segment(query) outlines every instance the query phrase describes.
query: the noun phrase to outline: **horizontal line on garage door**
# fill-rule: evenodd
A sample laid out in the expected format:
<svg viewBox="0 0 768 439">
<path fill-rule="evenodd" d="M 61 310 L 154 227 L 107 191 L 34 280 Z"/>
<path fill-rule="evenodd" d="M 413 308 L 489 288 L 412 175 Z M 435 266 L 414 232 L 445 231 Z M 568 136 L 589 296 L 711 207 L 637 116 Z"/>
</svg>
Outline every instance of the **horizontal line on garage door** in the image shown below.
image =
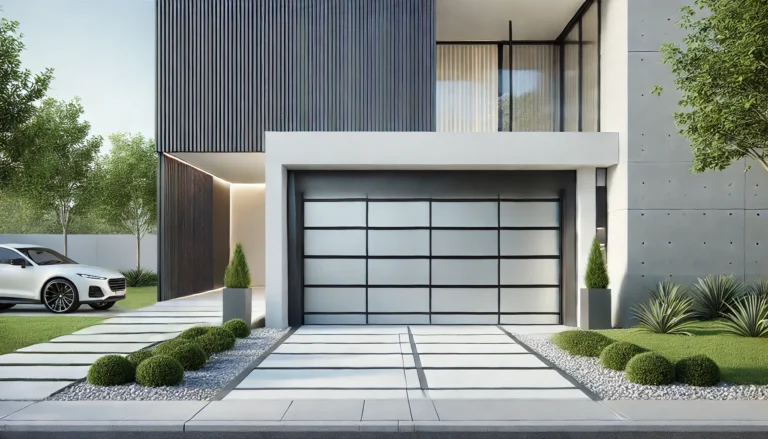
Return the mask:
<svg viewBox="0 0 768 439">
<path fill-rule="evenodd" d="M 400 288 L 409 289 L 422 288 L 445 289 L 496 289 L 494 288 L 511 289 L 554 288 L 559 288 L 560 284 L 519 284 L 499 285 L 495 284 L 485 285 L 465 285 L 411 284 L 378 284 L 374 285 L 358 284 L 305 284 L 304 288 L 366 288 L 370 289 L 379 288 Z"/>
<path fill-rule="evenodd" d="M 376 256 L 372 255 L 304 255 L 304 259 L 387 259 L 391 260 L 408 259 L 422 259 L 445 260 L 488 260 L 505 259 L 526 260 L 531 259 L 556 260 L 560 259 L 560 255 L 504 255 L 500 256 L 496 255 L 480 256 L 462 256 L 458 255 L 454 256 L 405 255 L 401 256 L 391 255 Z"/>
<path fill-rule="evenodd" d="M 366 312 L 304 312 L 305 315 L 495 315 L 559 315 L 559 312 L 476 312 L 468 312 L 464 311 L 450 312 Z"/>
<path fill-rule="evenodd" d="M 440 198 L 305 198 L 303 202 L 455 202 L 529 202 L 533 203 L 540 202 L 560 202 L 560 198 L 541 198 L 537 199 L 525 198 Z"/>
<path fill-rule="evenodd" d="M 504 231 L 509 230 L 534 231 L 540 230 L 544 231 L 549 230 L 556 231 L 561 229 L 556 226 L 529 226 L 513 227 L 509 226 L 495 227 L 440 227 L 418 226 L 383 227 L 349 226 L 304 226 L 303 230 L 370 230 L 374 231 L 381 230 L 385 231 L 390 230 L 427 230 L 440 231 L 444 230 L 449 231 L 495 231 L 500 230 Z"/>
</svg>

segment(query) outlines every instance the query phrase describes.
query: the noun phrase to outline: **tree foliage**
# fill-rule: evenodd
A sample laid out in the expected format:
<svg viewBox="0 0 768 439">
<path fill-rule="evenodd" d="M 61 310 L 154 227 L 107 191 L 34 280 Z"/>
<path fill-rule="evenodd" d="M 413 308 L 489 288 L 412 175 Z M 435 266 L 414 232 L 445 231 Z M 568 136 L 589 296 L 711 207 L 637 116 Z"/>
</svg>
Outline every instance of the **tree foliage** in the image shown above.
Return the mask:
<svg viewBox="0 0 768 439">
<path fill-rule="evenodd" d="M 756 160 L 768 171 L 766 147 L 768 143 L 768 3 L 764 0 L 695 0 L 696 8 L 687 6 L 682 9 L 683 16 L 678 25 L 689 32 L 682 45 L 666 44 L 662 47 L 663 61 L 672 67 L 677 88 L 682 92 L 681 111 L 675 114 L 675 121 L 682 135 L 690 141 L 694 159 L 692 171 L 723 170 L 734 162 L 746 157 Z M 656 86 L 655 93 L 660 94 L 662 89 Z"/>
<path fill-rule="evenodd" d="M 610 284 L 605 259 L 600 243 L 597 237 L 595 237 L 592 244 L 586 270 L 586 280 L 585 278 L 586 287 L 592 289 L 607 289 Z"/>
<path fill-rule="evenodd" d="M 224 283 L 226 288 L 250 288 L 251 284 L 251 280 L 249 270 L 241 243 L 237 243 L 230 264 L 226 267 Z"/>
<path fill-rule="evenodd" d="M 27 69 L 22 69 L 20 55 L 24 48 L 21 34 L 17 32 L 19 23 L 5 18 L 0 18 L 0 183 L 6 183 L 17 169 L 24 156 L 24 144 L 17 141 L 18 130 L 32 118 L 36 109 L 35 104 L 45 96 L 53 75 L 53 69 L 47 69 L 38 74 L 33 74 Z"/>
</svg>

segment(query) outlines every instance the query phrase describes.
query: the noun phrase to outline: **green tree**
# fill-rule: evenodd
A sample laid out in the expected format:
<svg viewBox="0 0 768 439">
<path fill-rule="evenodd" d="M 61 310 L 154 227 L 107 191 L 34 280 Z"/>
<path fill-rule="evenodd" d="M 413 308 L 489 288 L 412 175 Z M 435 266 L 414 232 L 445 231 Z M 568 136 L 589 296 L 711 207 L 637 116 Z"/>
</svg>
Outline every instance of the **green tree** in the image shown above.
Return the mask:
<svg viewBox="0 0 768 439">
<path fill-rule="evenodd" d="M 251 284 L 251 280 L 249 270 L 241 243 L 237 243 L 232 259 L 225 270 L 225 280 L 224 278 L 225 287 L 230 288 L 250 288 Z"/>
<path fill-rule="evenodd" d="M 78 98 L 68 102 L 47 98 L 29 123 L 23 127 L 21 136 L 25 144 L 33 147 L 25 149 L 25 166 L 19 173 L 16 184 L 26 199 L 40 211 L 53 213 L 62 231 L 64 239 L 64 250 L 66 255 L 68 233 L 74 218 L 83 213 L 94 200 L 96 184 L 94 165 L 103 139 L 99 136 L 89 136 L 90 123 L 80 120 L 83 113 L 83 108 Z"/>
<path fill-rule="evenodd" d="M 0 18 L 0 183 L 6 183 L 20 165 L 24 152 L 23 148 L 24 144 L 17 141 L 18 130 L 32 118 L 36 109 L 35 104 L 43 98 L 46 93 L 53 76 L 53 69 L 46 69 L 41 73 L 33 75 L 28 69 L 22 69 L 20 55 L 24 48 L 22 40 L 23 35 L 18 32 L 19 23 L 5 18 Z"/>
<path fill-rule="evenodd" d="M 603 251 L 599 241 L 597 237 L 595 237 L 592 244 L 587 265 L 585 282 L 587 288 L 594 289 L 607 289 L 610 283 Z"/>
<path fill-rule="evenodd" d="M 682 92 L 681 111 L 675 114 L 675 121 L 682 135 L 690 141 L 694 159 L 692 171 L 723 170 L 734 162 L 747 157 L 757 161 L 768 171 L 766 147 L 768 143 L 768 3 L 764 0 L 696 0 L 697 9 L 687 6 L 682 9 L 683 16 L 678 25 L 689 32 L 682 45 L 666 44 L 662 46 L 663 61 L 672 67 L 677 88 Z M 657 86 L 652 92 L 660 95 L 662 88 Z"/>
<path fill-rule="evenodd" d="M 148 233 L 155 229 L 157 216 L 157 155 L 153 140 L 144 138 L 141 134 L 116 133 L 109 137 L 112 147 L 110 153 L 100 161 L 99 170 L 100 202 L 100 210 L 108 223 L 127 231 L 136 237 L 137 244 L 136 251 L 137 270 L 141 268 L 141 239 Z"/>
</svg>

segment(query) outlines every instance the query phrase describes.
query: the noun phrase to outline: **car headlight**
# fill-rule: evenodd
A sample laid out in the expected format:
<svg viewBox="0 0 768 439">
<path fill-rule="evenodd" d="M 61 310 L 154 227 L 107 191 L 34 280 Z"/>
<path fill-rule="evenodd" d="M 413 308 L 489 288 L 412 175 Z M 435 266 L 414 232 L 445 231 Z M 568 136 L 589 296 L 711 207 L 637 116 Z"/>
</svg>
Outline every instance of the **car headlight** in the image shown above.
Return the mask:
<svg viewBox="0 0 768 439">
<path fill-rule="evenodd" d="M 82 277 L 87 279 L 98 280 L 105 280 L 108 278 L 104 277 L 98 276 L 93 275 L 85 274 L 78 273 L 78 275 Z"/>
</svg>

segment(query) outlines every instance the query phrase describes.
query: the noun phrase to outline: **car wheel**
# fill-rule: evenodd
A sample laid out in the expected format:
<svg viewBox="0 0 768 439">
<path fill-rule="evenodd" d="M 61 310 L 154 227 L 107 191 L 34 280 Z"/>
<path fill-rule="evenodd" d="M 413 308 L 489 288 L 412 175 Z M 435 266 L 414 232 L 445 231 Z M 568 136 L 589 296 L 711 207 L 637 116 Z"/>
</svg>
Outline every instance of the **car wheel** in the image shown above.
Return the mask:
<svg viewBox="0 0 768 439">
<path fill-rule="evenodd" d="M 78 294 L 74 285 L 69 281 L 65 279 L 53 279 L 45 284 L 43 291 L 43 303 L 48 310 L 54 313 L 70 313 L 79 309 L 80 305 Z"/>
<path fill-rule="evenodd" d="M 89 305 L 92 309 L 97 310 L 107 310 L 111 308 L 115 305 L 116 302 L 98 302 L 96 303 L 89 303 Z"/>
<path fill-rule="evenodd" d="M 0 311 L 9 309 L 14 307 L 16 305 L 14 304 L 10 304 L 0 303 Z"/>
</svg>

